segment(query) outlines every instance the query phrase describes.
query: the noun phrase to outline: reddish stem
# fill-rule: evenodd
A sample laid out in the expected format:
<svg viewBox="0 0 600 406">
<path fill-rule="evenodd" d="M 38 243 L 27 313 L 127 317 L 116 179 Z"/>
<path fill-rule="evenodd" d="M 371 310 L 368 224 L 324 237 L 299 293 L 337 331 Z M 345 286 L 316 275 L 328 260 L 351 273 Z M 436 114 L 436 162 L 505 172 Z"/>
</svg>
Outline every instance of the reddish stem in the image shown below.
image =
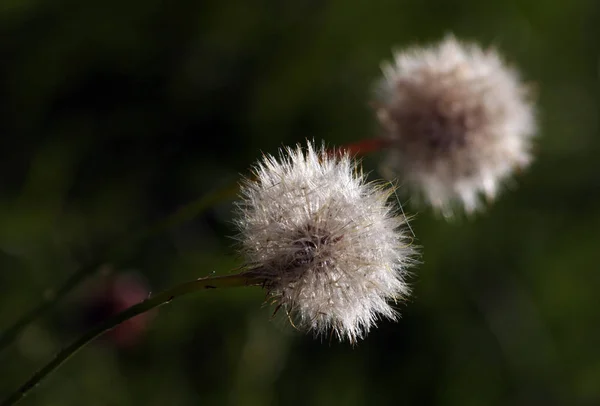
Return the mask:
<svg viewBox="0 0 600 406">
<path fill-rule="evenodd" d="M 370 138 L 353 143 L 342 146 L 336 149 L 335 153 L 339 154 L 348 152 L 347 153 L 353 156 L 360 156 L 365 155 L 372 152 L 378 151 L 389 145 L 390 141 L 386 139 L 382 138 Z"/>
</svg>

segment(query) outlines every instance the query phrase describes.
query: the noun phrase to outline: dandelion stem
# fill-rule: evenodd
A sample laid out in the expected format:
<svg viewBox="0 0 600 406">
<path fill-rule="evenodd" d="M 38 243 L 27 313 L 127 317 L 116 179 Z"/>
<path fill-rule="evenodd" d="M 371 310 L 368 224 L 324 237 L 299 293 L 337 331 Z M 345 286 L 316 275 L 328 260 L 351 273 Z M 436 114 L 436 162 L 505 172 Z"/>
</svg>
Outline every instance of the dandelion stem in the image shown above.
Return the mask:
<svg viewBox="0 0 600 406">
<path fill-rule="evenodd" d="M 365 155 L 369 153 L 378 151 L 387 146 L 391 142 L 387 139 L 383 138 L 377 138 L 373 138 L 365 139 L 357 142 L 341 146 L 339 149 L 340 152 L 347 152 L 351 155 Z"/>
<path fill-rule="evenodd" d="M 333 158 L 337 157 L 341 157 L 345 154 L 348 154 L 353 157 L 358 157 L 367 155 L 381 150 L 387 147 L 391 144 L 391 140 L 380 137 L 375 137 L 366 139 L 347 144 L 334 148 L 329 149 L 325 152 L 328 156 Z"/>
<path fill-rule="evenodd" d="M 63 284 L 50 295 L 46 296 L 38 305 L 22 316 L 9 327 L 0 336 L 0 352 L 9 346 L 16 338 L 30 323 L 50 310 L 67 295 L 89 277 L 96 273 L 103 263 L 108 262 L 117 265 L 125 258 L 127 250 L 136 243 L 159 233 L 164 230 L 192 219 L 216 204 L 234 196 L 238 189 L 237 183 L 212 192 L 184 206 L 153 226 L 133 234 L 110 249 L 105 257 L 105 261 L 91 261 L 72 274 Z"/>
<path fill-rule="evenodd" d="M 122 323 L 136 316 L 171 302 L 174 298 L 198 291 L 209 289 L 261 285 L 262 281 L 248 272 L 225 276 L 214 276 L 202 278 L 177 285 L 143 301 L 129 308 L 91 329 L 71 344 L 56 354 L 50 362 L 36 372 L 27 382 L 5 399 L 1 406 L 10 406 L 15 404 L 23 398 L 45 378 L 57 369 L 80 350 L 93 340 Z"/>
</svg>

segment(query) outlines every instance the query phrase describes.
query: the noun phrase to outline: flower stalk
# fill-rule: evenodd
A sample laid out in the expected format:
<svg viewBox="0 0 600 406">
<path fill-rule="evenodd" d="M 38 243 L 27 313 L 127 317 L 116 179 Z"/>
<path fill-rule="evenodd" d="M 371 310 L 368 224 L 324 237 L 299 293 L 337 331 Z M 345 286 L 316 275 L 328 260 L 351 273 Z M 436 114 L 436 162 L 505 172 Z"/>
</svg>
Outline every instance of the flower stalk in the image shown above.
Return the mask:
<svg viewBox="0 0 600 406">
<path fill-rule="evenodd" d="M 389 139 L 383 138 L 368 138 L 349 144 L 344 145 L 338 148 L 338 152 L 342 154 L 346 153 L 351 156 L 362 156 L 379 151 L 389 146 L 393 143 Z"/>
<path fill-rule="evenodd" d="M 177 285 L 145 300 L 129 308 L 91 329 L 71 344 L 56 354 L 50 362 L 40 369 L 25 383 L 2 402 L 1 406 L 11 406 L 16 404 L 21 400 L 45 378 L 57 369 L 88 344 L 100 336 L 126 321 L 141 314 L 169 303 L 176 298 L 190 293 L 210 289 L 236 287 L 260 285 L 264 283 L 250 272 L 224 276 L 213 276 L 202 278 Z"/>
</svg>

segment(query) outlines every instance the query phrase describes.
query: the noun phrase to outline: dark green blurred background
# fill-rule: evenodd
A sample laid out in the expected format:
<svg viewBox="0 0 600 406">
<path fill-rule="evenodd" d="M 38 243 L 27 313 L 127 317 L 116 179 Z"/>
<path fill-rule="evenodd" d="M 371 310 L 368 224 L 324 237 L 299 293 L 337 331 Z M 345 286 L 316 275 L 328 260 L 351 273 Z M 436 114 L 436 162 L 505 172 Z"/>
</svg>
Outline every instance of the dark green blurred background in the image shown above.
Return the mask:
<svg viewBox="0 0 600 406">
<path fill-rule="evenodd" d="M 108 287 L 123 273 L 144 280 L 153 291 L 214 272 L 224 275 L 242 263 L 233 246 L 230 201 L 127 247 L 121 259 L 104 257 L 107 248 L 133 232 L 155 224 L 185 204 L 235 182 L 261 154 L 309 138 L 339 146 L 378 133 L 368 102 L 381 60 L 391 58 L 391 48 L 439 40 L 445 33 L 498 46 L 538 89 L 540 126 L 535 161 L 482 216 L 448 223 L 422 210 L 412 224 L 423 252 L 423 264 L 414 270 L 412 300 L 401 308 L 403 319 L 398 323 L 384 322 L 357 346 L 317 340 L 294 330 L 284 318 L 269 319 L 274 308 L 263 305 L 264 294 L 259 288 L 204 292 L 177 300 L 147 320 L 146 330 L 131 328 L 128 346 L 111 336 L 86 348 L 24 400 L 23 405 L 568 405 L 600 405 L 600 179 L 599 146 L 600 4 L 597 0 L 417 1 L 270 1 L 0 0 L 0 329 L 5 329 L 82 266 L 99 259 L 106 262 L 102 271 L 67 297 L 58 307 L 25 330 L 12 346 L 0 353 L 0 399 L 18 386 L 61 347 L 107 314 Z M 369 157 L 364 164 L 376 178 L 377 157 Z"/>
</svg>

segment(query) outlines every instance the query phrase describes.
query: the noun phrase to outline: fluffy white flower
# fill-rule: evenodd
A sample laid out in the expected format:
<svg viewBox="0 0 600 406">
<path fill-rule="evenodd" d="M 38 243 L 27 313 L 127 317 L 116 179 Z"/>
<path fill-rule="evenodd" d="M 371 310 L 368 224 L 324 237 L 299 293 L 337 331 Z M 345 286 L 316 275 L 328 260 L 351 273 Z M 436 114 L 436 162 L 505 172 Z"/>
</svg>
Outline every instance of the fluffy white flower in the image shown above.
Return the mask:
<svg viewBox="0 0 600 406">
<path fill-rule="evenodd" d="M 283 306 L 295 326 L 325 335 L 330 332 L 342 340 L 346 337 L 351 343 L 364 336 L 380 317 L 395 319 L 397 315 L 390 303 L 402 298 L 409 292 L 404 279 L 414 251 L 402 230 L 408 220 L 387 203 L 392 189 L 367 183 L 348 155 L 338 156 L 328 155 L 324 149 L 317 152 L 310 143 L 305 152 L 299 147 L 282 151 L 279 160 L 267 154 L 255 169 L 255 178 L 246 181 L 242 187 L 242 202 L 238 204 L 239 214 L 237 221 L 241 231 L 239 237 L 251 273 L 266 281 L 265 285 L 278 307 Z"/>
<path fill-rule="evenodd" d="M 484 194 L 490 201 L 495 197 L 500 185 L 517 169 L 526 167 L 530 162 L 531 139 L 536 129 L 533 107 L 528 98 L 527 88 L 523 86 L 516 71 L 508 67 L 493 49 L 484 50 L 474 44 L 461 43 L 449 35 L 440 44 L 427 48 L 412 48 L 396 54 L 394 62 L 382 65 L 384 77 L 379 86 L 379 100 L 375 103 L 378 117 L 385 130 L 385 135 L 392 144 L 383 167 L 385 177 L 398 178 L 431 205 L 447 214 L 451 214 L 453 203 L 461 203 L 467 213 L 479 208 L 479 195 Z"/>
</svg>

